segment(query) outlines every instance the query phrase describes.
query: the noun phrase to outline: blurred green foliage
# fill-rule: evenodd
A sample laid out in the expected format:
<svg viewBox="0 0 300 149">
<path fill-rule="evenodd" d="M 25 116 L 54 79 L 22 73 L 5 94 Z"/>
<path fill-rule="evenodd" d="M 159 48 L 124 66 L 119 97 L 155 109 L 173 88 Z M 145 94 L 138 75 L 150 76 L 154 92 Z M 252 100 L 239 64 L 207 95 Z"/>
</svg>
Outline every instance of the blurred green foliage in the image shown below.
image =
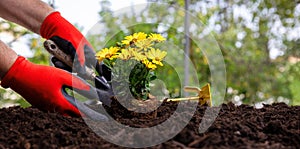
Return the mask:
<svg viewBox="0 0 300 149">
<path fill-rule="evenodd" d="M 198 73 L 198 78 L 200 85 L 211 81 L 209 63 L 205 56 L 202 49 L 209 49 L 211 45 L 207 44 L 197 45 L 199 41 L 205 40 L 208 35 L 214 36 L 223 54 L 226 66 L 227 88 L 226 101 L 232 101 L 238 104 L 243 103 L 253 104 L 259 102 L 287 102 L 290 104 L 299 104 L 300 99 L 298 91 L 300 85 L 298 80 L 299 76 L 299 60 L 300 56 L 299 47 L 300 36 L 298 35 L 300 24 L 300 6 L 299 1 L 286 1 L 276 0 L 264 1 L 250 0 L 248 1 L 236 0 L 201 1 L 191 0 L 189 12 L 203 23 L 203 26 L 198 26 L 191 20 L 190 33 L 192 38 L 190 52 L 190 58 Z M 178 55 L 184 48 L 184 36 L 183 32 L 184 18 L 184 0 L 157 0 L 144 6 L 133 6 L 117 11 L 112 11 L 110 2 L 106 0 L 102 0 L 100 13 L 101 19 L 101 27 L 99 27 L 99 34 L 89 37 L 97 49 L 110 46 L 121 39 L 126 35 L 141 31 L 146 32 L 157 32 L 165 36 L 170 45 L 176 45 L 179 50 L 172 50 L 167 55 Z M 172 68 L 164 68 L 160 70 L 160 79 L 164 81 L 168 89 L 171 96 L 175 96 L 176 92 L 180 91 L 180 82 L 176 73 L 172 72 Z M 179 57 L 173 61 L 181 61 Z M 292 63 L 291 58 L 297 59 Z M 115 13 L 124 11 L 129 13 Z"/>
</svg>

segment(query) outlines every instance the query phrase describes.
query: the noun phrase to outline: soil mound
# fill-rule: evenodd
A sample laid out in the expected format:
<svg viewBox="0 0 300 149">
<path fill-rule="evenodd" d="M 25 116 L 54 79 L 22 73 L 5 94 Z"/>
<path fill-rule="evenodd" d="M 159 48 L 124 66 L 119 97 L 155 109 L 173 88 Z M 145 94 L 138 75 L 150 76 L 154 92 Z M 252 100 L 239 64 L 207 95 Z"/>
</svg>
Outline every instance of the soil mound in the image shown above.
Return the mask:
<svg viewBox="0 0 300 149">
<path fill-rule="evenodd" d="M 198 106 L 197 109 L 188 125 L 178 134 L 173 138 L 166 142 L 152 147 L 153 149 L 160 148 L 296 148 L 300 148 L 300 106 L 289 106 L 283 103 L 278 103 L 271 105 L 265 105 L 260 109 L 256 109 L 251 106 L 243 105 L 236 107 L 231 103 L 222 105 L 218 116 L 212 125 L 205 133 L 199 133 L 198 130 L 206 108 L 205 106 Z M 82 118 L 65 117 L 55 113 L 49 113 L 43 112 L 35 108 L 30 108 L 13 107 L 0 109 L 0 148 L 122 148 L 122 147 L 109 143 L 98 136 L 87 126 Z M 164 103 L 153 113 L 140 114 L 127 110 L 118 103 L 113 102 L 111 107 L 105 107 L 108 113 L 116 120 L 121 123 L 134 127 L 151 127 L 163 122 L 172 114 L 178 105 L 177 103 Z"/>
</svg>

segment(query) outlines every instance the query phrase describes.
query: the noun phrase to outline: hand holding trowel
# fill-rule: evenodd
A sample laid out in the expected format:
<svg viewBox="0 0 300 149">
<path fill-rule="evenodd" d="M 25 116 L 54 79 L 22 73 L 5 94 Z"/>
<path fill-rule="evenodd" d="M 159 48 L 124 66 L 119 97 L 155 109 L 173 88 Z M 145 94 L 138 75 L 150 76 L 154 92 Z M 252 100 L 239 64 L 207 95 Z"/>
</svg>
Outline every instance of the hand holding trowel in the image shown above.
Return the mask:
<svg viewBox="0 0 300 149">
<path fill-rule="evenodd" d="M 97 99 L 98 99 L 104 104 L 109 106 L 111 102 L 111 98 L 113 97 L 113 94 L 110 86 L 106 79 L 102 76 L 97 76 L 93 69 L 86 66 L 85 67 L 86 75 L 85 73 L 84 78 L 93 81 L 95 81 L 96 88 L 92 86 L 93 92 L 87 92 L 75 89 L 76 92 L 88 98 Z M 44 45 L 45 49 L 54 56 L 57 60 L 53 60 L 61 67 L 65 67 L 64 68 L 70 67 L 74 67 L 73 61 L 71 56 L 62 51 L 52 40 L 45 40 Z M 82 112 L 86 115 L 95 120 L 103 119 L 103 116 L 90 108 L 83 103 L 71 96 L 66 96 L 67 100 L 75 106 Z M 59 62 L 61 63 L 63 64 L 59 64 Z"/>
</svg>

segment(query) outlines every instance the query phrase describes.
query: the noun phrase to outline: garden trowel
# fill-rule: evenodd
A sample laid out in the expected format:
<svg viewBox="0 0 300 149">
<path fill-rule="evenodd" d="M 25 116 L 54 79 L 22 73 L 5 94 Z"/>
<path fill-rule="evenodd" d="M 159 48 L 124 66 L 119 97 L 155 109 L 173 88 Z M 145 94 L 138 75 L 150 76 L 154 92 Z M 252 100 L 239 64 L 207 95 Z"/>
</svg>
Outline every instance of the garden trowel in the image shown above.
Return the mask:
<svg viewBox="0 0 300 149">
<path fill-rule="evenodd" d="M 212 102 L 210 89 L 210 85 L 209 83 L 207 84 L 200 89 L 201 88 L 196 87 L 192 87 L 188 86 L 184 87 L 184 91 L 188 92 L 192 92 L 197 93 L 197 96 L 189 97 L 169 99 L 166 100 L 169 101 L 190 101 L 195 100 L 197 101 L 198 99 L 199 104 L 202 105 L 206 104 L 211 107 L 212 106 Z"/>
</svg>

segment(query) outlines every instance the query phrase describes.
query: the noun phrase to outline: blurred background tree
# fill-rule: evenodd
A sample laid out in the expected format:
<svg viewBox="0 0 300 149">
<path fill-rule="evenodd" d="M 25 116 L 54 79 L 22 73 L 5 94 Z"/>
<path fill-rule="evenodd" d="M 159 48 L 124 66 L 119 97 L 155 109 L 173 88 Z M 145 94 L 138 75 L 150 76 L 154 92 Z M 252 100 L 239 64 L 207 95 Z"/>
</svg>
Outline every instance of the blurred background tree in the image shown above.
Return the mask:
<svg viewBox="0 0 300 149">
<path fill-rule="evenodd" d="M 204 40 L 207 35 L 212 34 L 215 38 L 223 54 L 226 66 L 227 84 L 227 88 L 226 101 L 231 101 L 237 104 L 245 103 L 252 104 L 257 103 L 259 107 L 261 103 L 284 102 L 295 105 L 300 104 L 299 91 L 299 65 L 300 57 L 299 52 L 300 30 L 300 6 L 299 1 L 292 1 L 272 0 L 268 1 L 258 0 L 251 0 L 247 1 L 237 0 L 229 0 L 201 1 L 191 0 L 189 10 L 192 15 L 198 17 L 203 22 L 204 26 L 196 26 L 191 22 L 190 33 L 193 38 L 190 49 L 190 58 L 199 74 L 200 85 L 206 82 L 210 82 L 210 75 L 209 66 L 201 48 L 209 49 L 211 45 L 196 45 L 198 41 Z M 96 49 L 110 46 L 121 40 L 126 35 L 141 31 L 148 33 L 151 32 L 158 32 L 165 36 L 169 42 L 184 50 L 184 39 L 183 28 L 184 22 L 184 10 L 185 0 L 150 0 L 145 8 L 135 6 L 131 8 L 131 13 L 128 15 L 123 14 L 119 15 L 114 13 L 110 8 L 111 4 L 108 0 L 102 0 L 100 15 L 102 28 L 98 27 L 101 32 L 97 38 Z M 170 94 L 178 95 L 175 93 L 181 90 L 178 87 L 180 82 L 174 81 L 178 77 L 175 73 L 162 71 L 162 77 L 168 87 Z M 144 24 L 150 20 L 155 23 Z M 168 54 L 176 54 L 177 50 L 173 50 L 174 53 Z"/>
<path fill-rule="evenodd" d="M 293 105 L 300 105 L 300 82 L 298 78 L 300 77 L 300 54 L 299 50 L 300 40 L 300 2 L 297 0 L 292 1 L 282 0 L 251 0 L 247 1 L 239 0 L 226 0 L 204 1 L 190 0 L 189 12 L 203 23 L 203 26 L 198 26 L 192 20 L 190 26 L 190 32 L 192 40 L 190 42 L 190 58 L 198 74 L 198 80 L 201 85 L 211 81 L 209 62 L 206 58 L 203 49 L 210 49 L 212 45 L 204 44 L 199 45 L 199 41 L 205 41 L 206 37 L 210 35 L 214 36 L 223 54 L 225 60 L 226 68 L 227 91 L 225 101 L 231 101 L 237 104 L 256 104 L 278 102 L 286 102 Z M 111 3 L 107 0 L 100 1 L 101 9 L 99 12 L 101 24 L 98 34 L 89 35 L 89 40 L 97 50 L 114 45 L 118 41 L 122 40 L 124 36 L 141 31 L 146 33 L 155 32 L 162 34 L 171 45 L 169 48 L 177 49 L 168 51 L 168 55 L 174 57 L 173 62 L 175 63 L 184 59 L 177 57 L 178 52 L 182 54 L 184 47 L 184 0 L 147 0 L 153 3 L 148 3 L 142 7 L 133 6 L 129 8 L 131 12 L 130 14 L 116 14 L 111 8 Z M 14 37 L 6 43 L 11 44 L 15 43 L 24 38 L 29 41 L 28 44 L 31 50 L 31 55 L 28 60 L 38 63 L 49 65 L 49 54 L 42 47 L 43 40 L 22 28 L 14 24 L 0 20 L 0 33 Z M 170 96 L 176 97 L 180 96 L 180 83 L 178 75 L 172 67 L 168 65 L 159 70 L 159 79 L 163 80 L 169 92 Z M 25 103 L 20 97 L 16 95 L 10 90 L 4 90 L 0 88 L 0 103 L 7 103 L 12 98 L 21 103 Z M 153 22 L 147 24 L 143 22 Z"/>
</svg>

